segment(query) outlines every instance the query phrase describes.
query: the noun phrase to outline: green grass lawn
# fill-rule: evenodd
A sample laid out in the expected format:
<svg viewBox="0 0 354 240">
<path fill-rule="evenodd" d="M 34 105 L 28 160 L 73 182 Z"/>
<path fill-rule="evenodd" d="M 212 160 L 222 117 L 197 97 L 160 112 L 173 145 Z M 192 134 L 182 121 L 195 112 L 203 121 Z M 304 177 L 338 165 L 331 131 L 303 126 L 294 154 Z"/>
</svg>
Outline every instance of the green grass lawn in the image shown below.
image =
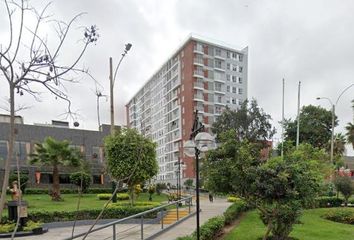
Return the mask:
<svg viewBox="0 0 354 240">
<path fill-rule="evenodd" d="M 301 224 L 294 225 L 294 229 L 290 236 L 294 237 L 300 240 L 345 240 L 354 239 L 354 227 L 353 225 L 337 223 L 321 218 L 321 214 L 322 215 L 331 209 L 325 209 L 313 209 L 304 211 L 304 212 L 300 220 Z M 245 214 L 245 218 L 241 221 L 240 225 L 235 228 L 230 233 L 224 240 L 232 240 L 236 239 L 249 240 L 255 240 L 260 237 L 264 235 L 266 229 L 264 225 L 261 221 L 256 211 L 252 211 Z"/>
<path fill-rule="evenodd" d="M 27 201 L 29 206 L 28 207 L 28 212 L 35 211 L 47 211 L 51 212 L 54 211 L 75 211 L 77 207 L 78 194 L 63 194 L 61 195 L 64 201 L 57 202 L 51 201 L 51 197 L 48 195 L 34 194 L 32 195 L 23 195 L 23 200 Z M 104 200 L 98 200 L 97 194 L 83 194 L 81 200 L 80 209 L 85 209 L 102 208 L 106 201 Z M 163 194 L 159 195 L 154 194 L 152 198 L 153 202 L 163 202 L 168 200 L 167 195 Z M 141 193 L 136 201 L 148 201 L 149 197 L 149 193 Z M 126 200 L 127 201 L 119 201 L 122 202 L 130 202 Z"/>
</svg>

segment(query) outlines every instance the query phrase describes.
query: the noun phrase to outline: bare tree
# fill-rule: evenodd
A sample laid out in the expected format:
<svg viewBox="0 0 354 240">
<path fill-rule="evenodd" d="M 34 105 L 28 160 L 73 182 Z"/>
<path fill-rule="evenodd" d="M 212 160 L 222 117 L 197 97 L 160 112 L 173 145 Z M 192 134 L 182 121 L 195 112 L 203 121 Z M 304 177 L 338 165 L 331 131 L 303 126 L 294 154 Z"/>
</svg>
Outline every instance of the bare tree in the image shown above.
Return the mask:
<svg viewBox="0 0 354 240">
<path fill-rule="evenodd" d="M 58 99 L 66 101 L 68 106 L 68 113 L 71 114 L 71 103 L 66 92 L 65 84 L 71 82 L 75 82 L 70 73 L 80 73 L 89 74 L 87 70 L 82 68 L 77 67 L 80 60 L 89 46 L 97 41 L 98 37 L 96 26 L 91 26 L 84 29 L 78 54 L 69 64 L 63 64 L 63 59 L 60 58 L 65 50 L 64 43 L 72 43 L 68 39 L 68 35 L 75 22 L 83 13 L 76 15 L 68 22 L 54 20 L 47 12 L 50 2 L 40 11 L 30 5 L 29 0 L 3 0 L 7 15 L 8 21 L 9 38 L 7 42 L 0 42 L 0 82 L 7 82 L 9 87 L 10 130 L 8 155 L 4 166 L 5 170 L 0 201 L 0 222 L 2 216 L 6 195 L 6 190 L 8 182 L 10 170 L 10 162 L 14 155 L 14 149 L 15 127 L 14 121 L 15 115 L 15 94 L 21 95 L 28 94 L 38 100 L 40 94 L 38 86 L 42 88 L 53 95 Z M 58 39 L 49 43 L 47 34 L 43 33 L 42 27 L 47 25 L 53 25 L 57 35 Z M 35 24 L 30 20 L 35 19 Z"/>
</svg>

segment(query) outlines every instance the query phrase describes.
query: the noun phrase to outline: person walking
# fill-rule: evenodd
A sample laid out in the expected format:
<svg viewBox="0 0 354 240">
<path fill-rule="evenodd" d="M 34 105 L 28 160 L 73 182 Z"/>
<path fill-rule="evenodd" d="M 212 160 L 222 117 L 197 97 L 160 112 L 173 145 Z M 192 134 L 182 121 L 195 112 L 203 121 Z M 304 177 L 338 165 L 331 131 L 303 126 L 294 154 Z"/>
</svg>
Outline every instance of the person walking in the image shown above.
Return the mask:
<svg viewBox="0 0 354 240">
<path fill-rule="evenodd" d="M 211 192 L 209 192 L 209 200 L 212 204 L 213 200 L 213 196 Z"/>
</svg>

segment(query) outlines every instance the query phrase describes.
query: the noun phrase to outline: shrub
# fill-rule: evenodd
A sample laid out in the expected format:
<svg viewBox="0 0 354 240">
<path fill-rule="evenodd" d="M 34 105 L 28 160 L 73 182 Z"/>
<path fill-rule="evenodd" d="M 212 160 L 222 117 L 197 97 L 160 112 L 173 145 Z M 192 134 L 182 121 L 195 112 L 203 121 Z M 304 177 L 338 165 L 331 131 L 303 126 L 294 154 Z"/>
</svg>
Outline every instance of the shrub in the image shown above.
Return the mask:
<svg viewBox="0 0 354 240">
<path fill-rule="evenodd" d="M 84 172 L 75 172 L 70 175 L 70 182 L 75 185 L 79 187 L 81 187 L 81 179 L 82 181 L 82 192 L 85 193 L 87 192 L 91 183 L 91 176 L 88 174 Z"/>
<path fill-rule="evenodd" d="M 216 236 L 219 235 L 223 228 L 225 220 L 224 217 L 220 216 L 218 216 L 210 219 L 205 223 L 201 226 L 200 231 L 200 239 L 202 240 L 206 240 L 215 239 Z M 194 232 L 193 235 L 194 238 L 196 236 L 196 232 Z"/>
<path fill-rule="evenodd" d="M 346 176 L 336 176 L 334 182 L 336 189 L 344 196 L 345 202 L 345 206 L 346 204 L 347 206 L 349 197 L 354 193 L 354 185 L 350 177 Z"/>
<path fill-rule="evenodd" d="M 238 202 L 242 201 L 240 198 L 232 196 L 229 196 L 227 199 L 228 202 Z"/>
<path fill-rule="evenodd" d="M 337 207 L 341 206 L 342 203 L 343 205 L 344 200 L 342 198 L 332 197 L 319 197 L 315 199 L 316 202 L 315 207 L 325 208 L 328 207 Z"/>
<path fill-rule="evenodd" d="M 48 222 L 67 221 L 80 220 L 84 220 L 95 219 L 101 211 L 101 209 L 85 209 L 87 210 L 71 211 L 57 211 L 51 212 L 45 211 L 41 211 L 29 212 L 28 219 L 33 221 Z M 159 203 L 154 202 L 143 202 L 142 205 L 136 206 L 124 205 L 130 203 L 111 203 L 106 209 L 103 213 L 102 219 L 110 219 L 114 218 L 114 219 L 127 217 L 145 211 L 152 209 L 160 205 Z M 157 212 L 152 212 L 154 213 L 149 214 L 143 217 L 152 218 L 156 217 Z M 149 203 L 150 205 L 146 204 Z"/>
<path fill-rule="evenodd" d="M 27 221 L 26 225 L 23 229 L 23 231 L 32 231 L 34 229 L 42 227 L 44 225 L 40 222 L 35 222 L 30 220 L 28 221 Z"/>
<path fill-rule="evenodd" d="M 12 232 L 15 228 L 16 223 L 12 222 L 8 222 L 6 223 L 0 224 L 0 233 L 5 233 Z"/>
<path fill-rule="evenodd" d="M 106 193 L 102 194 L 98 194 L 97 196 L 99 200 L 109 200 L 111 198 L 112 194 Z M 117 200 L 129 200 L 129 194 L 125 193 L 118 193 L 117 196 Z"/>
<path fill-rule="evenodd" d="M 109 193 L 113 192 L 111 188 L 89 188 L 86 193 L 91 194 Z M 48 189 L 36 188 L 27 188 L 26 190 L 26 194 L 49 194 L 49 190 Z M 61 189 L 61 194 L 75 194 L 77 193 L 77 189 L 73 189 L 63 188 L 65 189 Z"/>
<path fill-rule="evenodd" d="M 354 209 L 351 209 L 346 208 L 342 209 L 338 209 L 332 210 L 323 215 L 324 218 L 333 221 L 348 224 L 354 224 Z"/>
<path fill-rule="evenodd" d="M 225 225 L 229 225 L 230 224 L 239 217 L 239 216 L 243 211 L 247 210 L 247 204 L 241 200 L 234 203 L 229 207 L 226 210 L 223 215 L 224 215 L 225 221 Z"/>
</svg>

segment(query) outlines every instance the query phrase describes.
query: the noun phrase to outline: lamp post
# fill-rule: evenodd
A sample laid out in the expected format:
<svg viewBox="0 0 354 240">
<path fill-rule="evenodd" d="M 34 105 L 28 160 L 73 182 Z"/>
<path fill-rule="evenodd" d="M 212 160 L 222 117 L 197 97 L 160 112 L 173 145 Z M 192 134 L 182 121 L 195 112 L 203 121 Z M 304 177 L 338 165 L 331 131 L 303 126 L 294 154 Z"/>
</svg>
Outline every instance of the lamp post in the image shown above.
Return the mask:
<svg viewBox="0 0 354 240">
<path fill-rule="evenodd" d="M 113 91 L 116 77 L 118 69 L 123 59 L 131 48 L 132 46 L 132 44 L 131 43 L 127 43 L 120 59 L 115 69 L 114 74 L 113 73 L 113 62 L 112 57 L 109 58 L 110 72 L 109 79 L 110 77 L 110 105 L 111 123 L 111 134 L 114 134 L 114 93 Z"/>
<path fill-rule="evenodd" d="M 337 105 L 339 100 L 344 93 L 350 88 L 353 86 L 354 86 L 354 84 L 351 84 L 342 91 L 336 100 L 335 104 L 334 105 L 330 98 L 324 97 L 318 97 L 315 99 L 319 100 L 324 99 L 328 101 L 331 104 L 332 108 L 331 112 L 332 114 L 332 123 L 331 140 L 330 158 L 331 163 L 334 164 L 334 137 L 335 119 L 335 109 Z"/>
<path fill-rule="evenodd" d="M 207 152 L 207 151 L 215 148 L 215 142 L 214 138 L 208 133 L 204 132 L 204 125 L 199 121 L 198 116 L 198 111 L 196 111 L 193 125 L 191 134 L 190 135 L 190 139 L 184 143 L 184 153 L 189 157 L 195 157 L 196 169 L 195 167 L 196 181 L 196 223 L 197 231 L 196 229 L 197 236 L 197 240 L 201 239 L 200 238 L 200 210 L 199 187 L 199 159 L 200 153 Z"/>
<path fill-rule="evenodd" d="M 112 57 L 109 58 L 110 76 L 109 74 L 110 82 L 110 104 L 111 130 L 111 135 L 113 135 L 115 131 L 114 120 L 114 90 L 113 92 L 116 77 L 118 69 L 123 59 L 131 48 L 132 46 L 132 44 L 131 43 L 127 43 L 120 59 L 120 60 L 117 65 L 113 76 L 113 62 Z M 112 195 L 115 191 L 116 187 L 116 182 L 112 181 Z M 117 202 L 117 198 L 115 194 L 114 195 L 112 198 L 112 202 Z"/>
</svg>

